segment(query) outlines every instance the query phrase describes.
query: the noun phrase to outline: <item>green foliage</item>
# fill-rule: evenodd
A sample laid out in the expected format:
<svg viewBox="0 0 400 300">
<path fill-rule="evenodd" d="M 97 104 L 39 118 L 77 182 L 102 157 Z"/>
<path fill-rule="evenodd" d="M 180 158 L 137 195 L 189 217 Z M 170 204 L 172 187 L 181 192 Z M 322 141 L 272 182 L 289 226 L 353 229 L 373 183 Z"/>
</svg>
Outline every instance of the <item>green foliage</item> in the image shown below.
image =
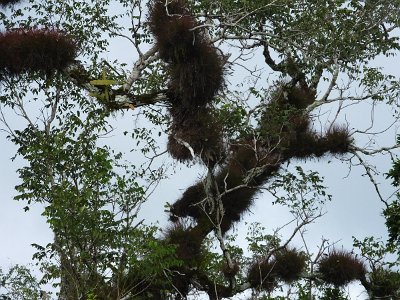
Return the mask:
<svg viewBox="0 0 400 300">
<path fill-rule="evenodd" d="M 28 267 L 20 265 L 14 265 L 5 273 L 0 268 L 0 297 L 7 299 L 20 300 L 28 299 L 37 300 L 41 299 L 41 287 L 38 281 L 32 273 Z"/>
<path fill-rule="evenodd" d="M 146 189 L 137 181 L 142 177 L 148 177 L 150 182 L 159 176 L 138 167 L 128 165 L 123 161 L 121 153 L 115 153 L 108 147 L 98 145 L 99 137 L 106 128 L 106 114 L 99 111 L 90 111 L 91 102 L 82 102 L 81 111 L 61 110 L 58 116 L 58 123 L 41 129 L 39 125 L 29 126 L 23 130 L 13 132 L 12 141 L 19 146 L 18 154 L 29 163 L 18 170 L 21 182 L 16 188 L 19 194 L 14 199 L 28 203 L 27 209 L 34 203 L 41 203 L 45 205 L 43 215 L 56 236 L 54 242 L 46 246 L 33 244 L 37 251 L 34 256 L 42 270 L 44 283 L 60 278 L 66 282 L 71 281 L 79 283 L 73 285 L 73 290 L 64 290 L 61 284 L 61 293 L 79 296 L 86 294 L 95 297 L 106 297 L 113 294 L 116 287 L 121 283 L 120 292 L 129 291 L 137 284 L 133 281 L 125 282 L 125 274 L 131 272 L 142 278 L 151 278 L 169 268 L 180 264 L 174 255 L 175 251 L 174 247 L 162 246 L 156 237 L 157 229 L 143 225 L 137 219 L 137 210 L 146 197 Z M 140 141 L 149 138 L 147 130 L 142 132 L 137 128 L 136 140 Z M 62 262 L 62 267 L 57 267 L 57 260 Z"/>
<path fill-rule="evenodd" d="M 238 137 L 243 136 L 247 133 L 246 118 L 246 114 L 247 116 L 246 110 L 242 107 L 238 105 L 234 105 L 229 103 L 222 105 L 221 109 L 219 110 L 219 114 L 218 118 L 223 122 L 224 128 L 224 132 L 229 138 L 233 139 Z"/>
<path fill-rule="evenodd" d="M 393 299 L 397 299 L 400 295 L 400 274 L 397 272 L 388 270 L 388 269 L 379 268 L 379 269 L 373 271 L 371 275 L 371 287 L 370 289 L 373 296 L 377 298 L 382 298 L 389 297 Z"/>
<path fill-rule="evenodd" d="M 296 166 L 295 169 L 296 173 L 292 173 L 288 171 L 276 175 L 274 180 L 269 187 L 269 191 L 276 197 L 275 204 L 283 205 L 289 207 L 292 213 L 297 214 L 307 210 L 312 213 L 316 213 L 320 212 L 326 202 L 331 200 L 332 196 L 326 193 L 326 188 L 323 184 L 323 179 L 320 178 L 317 172 L 313 171 L 305 172 L 300 166 Z M 280 191 L 284 191 L 283 195 Z"/>
<path fill-rule="evenodd" d="M 252 254 L 252 256 L 257 257 L 265 257 L 272 250 L 278 247 L 281 241 L 280 238 L 274 235 L 265 234 L 265 229 L 260 223 L 256 222 L 249 225 L 248 228 L 248 232 L 246 236 L 246 240 L 248 241 L 248 249 Z"/>
<path fill-rule="evenodd" d="M 392 202 L 384 209 L 383 214 L 385 218 L 385 223 L 388 230 L 389 236 L 389 241 L 392 245 L 397 246 L 398 252 L 400 254 L 400 247 L 399 249 L 400 243 L 400 194 L 396 192 L 396 199 Z M 397 158 L 393 163 L 392 167 L 387 174 L 387 179 L 392 179 L 392 185 L 396 187 L 400 187 L 400 162 Z M 399 136 L 398 139 L 399 142 Z"/>
<path fill-rule="evenodd" d="M 393 166 L 392 167 L 387 174 L 387 179 L 391 179 L 392 181 L 392 185 L 396 186 L 400 186 L 400 160 L 397 160 L 393 162 Z M 400 137 L 398 137 L 397 141 L 400 142 Z"/>
<path fill-rule="evenodd" d="M 353 237 L 353 246 L 361 250 L 362 257 L 366 258 L 369 263 L 373 265 L 380 265 L 385 264 L 392 265 L 389 263 L 385 262 L 385 256 L 392 252 L 390 247 L 384 243 L 381 239 L 377 238 L 370 236 L 372 237 L 366 237 L 362 240 L 358 240 L 357 238 Z"/>
<path fill-rule="evenodd" d="M 337 288 L 326 288 L 321 298 L 318 299 L 323 300 L 349 300 L 349 299 L 342 290 L 341 290 Z"/>
<path fill-rule="evenodd" d="M 393 202 L 385 209 L 383 213 L 385 217 L 386 221 L 385 223 L 388 229 L 389 233 L 389 241 L 398 245 L 399 245 L 400 241 L 400 203 L 398 200 Z"/>
<path fill-rule="evenodd" d="M 343 63 L 343 68 L 352 73 L 359 73 L 354 63 L 358 61 L 367 61 L 373 59 L 378 54 L 389 55 L 399 48 L 398 38 L 394 36 L 389 37 L 384 27 L 378 26 L 381 17 L 387 15 L 391 16 L 387 18 L 388 24 L 398 25 L 398 19 L 391 14 L 398 11 L 399 1 L 382 1 L 376 5 L 363 4 L 358 1 L 296 1 L 290 0 L 277 3 L 269 0 L 253 1 L 242 0 L 238 1 L 219 1 L 199 0 L 192 3 L 200 10 L 205 10 L 210 14 L 225 16 L 226 20 L 235 20 L 235 25 L 223 27 L 227 34 L 231 34 L 235 36 L 247 35 L 251 32 L 258 32 L 262 27 L 267 33 L 265 39 L 273 49 L 286 49 L 293 53 L 293 57 L 306 58 L 313 58 L 302 64 L 302 71 L 306 72 L 316 70 L 317 64 L 337 59 Z M 246 18 L 235 19 L 235 15 L 243 10 L 247 12 Z M 371 24 L 367 33 L 365 30 L 365 24 Z"/>
</svg>

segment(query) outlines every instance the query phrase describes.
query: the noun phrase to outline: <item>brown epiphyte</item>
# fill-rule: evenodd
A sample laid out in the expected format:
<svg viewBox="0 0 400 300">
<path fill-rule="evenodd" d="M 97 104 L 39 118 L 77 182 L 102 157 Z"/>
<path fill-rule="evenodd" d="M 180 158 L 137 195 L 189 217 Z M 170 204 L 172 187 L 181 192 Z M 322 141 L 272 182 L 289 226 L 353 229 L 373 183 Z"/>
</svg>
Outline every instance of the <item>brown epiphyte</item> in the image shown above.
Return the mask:
<svg viewBox="0 0 400 300">
<path fill-rule="evenodd" d="M 222 128 L 211 111 L 207 107 L 223 84 L 224 69 L 222 60 L 216 49 L 209 42 L 202 31 L 195 29 L 197 22 L 188 9 L 185 1 L 181 0 L 164 1 L 160 0 L 152 0 L 149 5 L 148 23 L 151 31 L 154 35 L 160 56 L 167 64 L 167 68 L 170 78 L 167 96 L 171 105 L 170 111 L 173 121 L 170 129 L 171 133 L 168 142 L 167 149 L 171 156 L 179 161 L 184 162 L 192 159 L 196 156 L 200 157 L 207 166 L 213 166 L 221 159 L 222 149 Z"/>
<path fill-rule="evenodd" d="M 238 264 L 239 263 L 233 262 L 231 268 L 226 262 L 222 267 L 222 272 L 225 278 L 230 279 L 235 277 L 238 273 L 240 269 L 240 268 Z"/>
<path fill-rule="evenodd" d="M 224 73 L 223 60 L 216 50 L 205 37 L 205 34 L 199 30 L 193 30 L 197 23 L 195 19 L 187 8 L 185 1 L 179 0 L 175 0 L 167 2 L 159 0 L 155 0 L 150 3 L 148 20 L 150 29 L 155 37 L 160 56 L 164 61 L 168 63 L 168 69 L 171 79 L 169 83 L 169 98 L 172 104 L 177 105 L 182 105 L 187 108 L 194 110 L 199 106 L 204 106 L 212 101 L 214 96 L 223 84 L 223 77 Z"/>
<path fill-rule="evenodd" d="M 272 260 L 268 261 L 264 260 L 262 261 L 258 261 L 252 264 L 249 269 L 248 274 L 248 280 L 250 284 L 253 288 L 259 289 L 267 291 L 272 291 L 276 287 L 277 281 L 275 277 L 273 272 L 276 261 Z"/>
<path fill-rule="evenodd" d="M 321 148 L 319 143 L 321 138 L 315 131 L 309 129 L 302 132 L 296 132 L 291 135 L 289 145 L 285 151 L 287 157 L 292 157 L 306 159 L 314 156 L 318 157 L 322 156 L 325 152 L 325 148 Z"/>
<path fill-rule="evenodd" d="M 279 159 L 273 155 L 267 155 L 248 141 L 244 141 L 234 145 L 233 155 L 217 174 L 215 178 L 216 180 L 222 203 L 224 207 L 224 215 L 222 220 L 217 220 L 220 222 L 222 233 L 225 233 L 232 227 L 233 223 L 239 221 L 244 213 L 249 210 L 253 203 L 255 196 L 258 191 L 256 187 L 263 183 L 268 177 L 279 169 L 280 164 Z M 207 213 L 213 216 L 211 208 L 206 200 L 206 195 L 203 182 L 199 182 L 190 187 L 183 193 L 182 197 L 173 204 L 170 210 L 173 218 L 191 216 L 197 220 Z M 249 175 L 246 173 L 254 167 L 259 167 L 264 170 L 258 174 L 252 180 L 248 182 L 248 186 L 243 186 L 237 189 L 237 185 L 241 184 L 244 178 Z M 236 188 L 233 190 L 229 189 Z"/>
<path fill-rule="evenodd" d="M 304 109 L 311 104 L 316 100 L 316 91 L 312 89 L 305 85 L 297 85 L 293 86 L 292 84 L 288 83 L 281 82 L 277 82 L 274 87 L 271 94 L 271 101 L 280 103 L 281 104 L 288 104 L 292 107 L 299 109 Z"/>
<path fill-rule="evenodd" d="M 190 265 L 200 263 L 201 259 L 201 244 L 204 237 L 200 232 L 191 229 L 186 227 L 180 223 L 175 223 L 166 229 L 164 237 L 165 241 L 170 244 L 176 245 L 176 252 L 177 258 L 183 260 L 185 264 Z"/>
<path fill-rule="evenodd" d="M 275 253 L 274 255 L 276 263 L 274 267 L 274 274 L 282 280 L 286 282 L 291 282 L 295 280 L 299 279 L 306 266 L 306 256 L 302 253 L 298 251 L 294 248 L 290 249 L 285 248 Z"/>
<path fill-rule="evenodd" d="M 173 287 L 174 290 L 178 292 L 180 296 L 185 296 L 189 293 L 191 280 L 191 277 L 187 275 L 185 275 L 177 271 L 175 275 L 174 273 L 171 279 Z M 181 299 L 183 298 L 178 297 L 174 299 Z"/>
<path fill-rule="evenodd" d="M 351 136 L 349 131 L 347 127 L 343 126 L 333 125 L 328 131 L 325 136 L 324 140 L 324 144 L 327 150 L 328 151 L 334 154 L 343 154 L 348 153 L 354 140 Z"/>
<path fill-rule="evenodd" d="M 350 134 L 347 128 L 343 126 L 334 125 L 324 136 L 317 134 L 314 130 L 310 129 L 298 132 L 291 132 L 286 152 L 287 157 L 305 158 L 320 157 L 327 153 L 343 155 L 349 152 L 353 143 L 353 139 Z"/>
<path fill-rule="evenodd" d="M 211 45 L 203 44 L 198 46 L 199 49 L 203 49 L 203 51 L 192 54 L 185 60 L 181 62 L 175 62 L 170 64 L 169 72 L 171 79 L 169 85 L 170 90 L 175 97 L 172 101 L 174 105 L 182 105 L 186 107 L 194 109 L 199 106 L 204 106 L 212 101 L 214 97 L 223 84 L 223 69 L 221 59 Z"/>
<path fill-rule="evenodd" d="M 22 29 L 15 29 L 0 34 L 0 41 L 1 45 L 0 52 L 0 70 L 2 70 L 10 75 L 17 75 L 23 72 L 43 72 L 46 74 L 51 74 L 56 70 L 61 71 L 74 62 L 78 50 L 77 45 L 71 37 L 64 33 L 56 30 L 38 29 L 32 29 L 28 30 Z"/>
<path fill-rule="evenodd" d="M 339 287 L 347 284 L 354 280 L 360 279 L 364 277 L 366 273 L 366 269 L 364 263 L 358 259 L 355 255 L 349 252 L 343 251 L 334 250 L 326 256 L 321 258 L 318 264 L 318 270 L 321 274 L 324 281 Z"/>
<path fill-rule="evenodd" d="M 160 57 L 168 62 L 178 59 L 181 54 L 187 56 L 187 48 L 193 48 L 193 33 L 190 31 L 195 25 L 194 19 L 190 14 L 185 5 L 185 1 L 181 0 L 166 1 L 160 0 L 154 0 L 149 3 L 149 9 L 148 22 L 150 29 L 154 36 L 158 47 Z"/>
<path fill-rule="evenodd" d="M 184 145 L 182 141 L 178 140 L 174 136 L 170 135 L 168 138 L 167 149 L 168 153 L 175 159 L 181 162 L 184 162 L 192 160 L 194 158 L 188 147 Z"/>
<path fill-rule="evenodd" d="M 205 199 L 205 194 L 203 182 L 199 182 L 186 189 L 186 190 L 183 194 L 180 199 L 175 202 L 170 209 L 171 216 L 184 217 L 189 216 L 198 219 L 201 215 L 201 211 L 199 206 Z"/>
<path fill-rule="evenodd" d="M 221 226 L 222 233 L 226 233 L 232 226 L 234 222 L 240 221 L 244 213 L 250 209 L 254 202 L 254 196 L 257 192 L 256 188 L 243 187 L 234 192 L 230 192 L 226 194 L 222 197 L 222 201 L 225 211 L 225 213 L 222 219 Z"/>
<path fill-rule="evenodd" d="M 218 119 L 214 117 L 213 112 L 209 109 L 203 108 L 193 112 L 184 109 L 180 114 L 177 109 L 171 109 L 171 114 L 173 117 L 173 121 L 170 130 L 171 131 L 168 146 L 168 150 L 173 157 L 179 160 L 184 161 L 194 158 L 193 155 L 197 155 L 202 158 L 204 163 L 208 165 L 217 161 L 221 158 L 223 145 L 222 140 L 222 127 L 218 121 Z"/>
<path fill-rule="evenodd" d="M 310 125 L 310 123 L 309 116 L 303 112 L 299 111 L 298 112 L 294 111 L 288 118 L 288 127 L 294 131 L 299 132 L 303 132 L 309 129 Z"/>
<path fill-rule="evenodd" d="M 264 147 L 278 151 L 285 151 L 289 148 L 294 149 L 304 133 L 311 132 L 310 125 L 309 115 L 302 111 L 290 105 L 284 101 L 273 99 L 267 106 L 260 119 L 259 126 L 259 131 L 263 141 Z"/>
<path fill-rule="evenodd" d="M 314 102 L 316 98 L 316 91 L 303 86 L 295 86 L 293 87 L 285 87 L 285 91 L 287 92 L 287 99 L 290 104 L 299 109 L 303 109 L 305 108 Z"/>
</svg>

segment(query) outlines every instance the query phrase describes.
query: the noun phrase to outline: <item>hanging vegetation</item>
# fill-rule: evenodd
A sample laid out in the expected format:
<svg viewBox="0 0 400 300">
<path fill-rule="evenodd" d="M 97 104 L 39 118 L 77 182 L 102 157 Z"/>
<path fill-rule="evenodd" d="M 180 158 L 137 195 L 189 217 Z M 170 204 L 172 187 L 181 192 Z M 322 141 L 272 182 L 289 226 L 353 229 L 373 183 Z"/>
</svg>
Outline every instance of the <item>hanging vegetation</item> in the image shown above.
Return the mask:
<svg viewBox="0 0 400 300">
<path fill-rule="evenodd" d="M 69 36 L 57 30 L 37 29 L 32 29 L 28 30 L 22 29 L 16 29 L 0 33 L 0 68 L 1 72 L 14 76 L 24 72 L 41 72 L 48 75 L 56 71 L 61 71 L 74 62 L 77 55 L 78 48 L 76 42 Z"/>
<path fill-rule="evenodd" d="M 344 251 L 333 250 L 329 255 L 323 257 L 319 262 L 319 267 L 318 269 L 322 276 L 325 282 L 330 283 L 336 286 L 343 286 L 349 283 L 354 280 L 361 279 L 366 275 L 366 269 L 364 263 L 357 258 L 351 253 Z"/>
</svg>

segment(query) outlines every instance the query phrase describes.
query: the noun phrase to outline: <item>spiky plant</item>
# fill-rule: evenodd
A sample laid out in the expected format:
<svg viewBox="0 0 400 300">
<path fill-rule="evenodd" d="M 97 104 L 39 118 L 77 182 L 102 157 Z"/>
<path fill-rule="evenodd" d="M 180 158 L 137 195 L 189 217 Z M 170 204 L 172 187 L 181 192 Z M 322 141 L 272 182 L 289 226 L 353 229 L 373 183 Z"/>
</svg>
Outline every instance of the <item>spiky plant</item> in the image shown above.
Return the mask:
<svg viewBox="0 0 400 300">
<path fill-rule="evenodd" d="M 353 142 L 353 138 L 351 136 L 348 128 L 344 126 L 333 125 L 328 131 L 325 136 L 323 144 L 324 144 L 325 149 L 334 154 L 343 154 L 348 153 Z"/>
<path fill-rule="evenodd" d="M 299 86 L 296 86 L 292 87 L 284 87 L 284 90 L 287 94 L 287 99 L 289 103 L 297 108 L 302 109 L 306 108 L 308 105 L 312 104 L 315 100 L 316 94 L 315 90 L 314 90 Z"/>
<path fill-rule="evenodd" d="M 76 42 L 71 37 L 64 33 L 56 30 L 38 29 L 32 29 L 28 30 L 22 29 L 16 29 L 0 33 L 0 44 L 2 45 L 0 49 L 0 70 L 7 73 L 12 76 L 17 75 L 23 72 L 41 72 L 47 74 L 51 74 L 55 71 L 62 71 L 69 65 L 73 63 L 76 57 L 78 49 Z"/>
<path fill-rule="evenodd" d="M 366 273 L 366 269 L 364 263 L 357 258 L 356 256 L 349 252 L 336 250 L 334 250 L 326 256 L 321 258 L 318 264 L 318 270 L 321 275 L 323 280 L 328 283 L 332 284 L 336 286 L 343 286 L 349 283 L 354 280 L 360 279 L 364 277 Z"/>
<path fill-rule="evenodd" d="M 171 157 L 178 161 L 183 162 L 189 161 L 193 159 L 193 156 L 190 150 L 183 142 L 173 135 L 169 135 L 168 137 L 167 150 Z"/>
<path fill-rule="evenodd" d="M 224 68 L 222 59 L 217 51 L 199 30 L 192 30 L 196 25 L 195 19 L 190 13 L 185 5 L 185 1 L 177 0 L 167 2 L 160 0 L 155 0 L 150 2 L 149 9 L 148 21 L 150 29 L 154 36 L 158 47 L 160 56 L 168 65 L 169 74 L 171 79 L 169 83 L 169 94 L 171 103 L 195 110 L 199 106 L 203 107 L 210 102 L 221 87 L 223 83 Z"/>
<path fill-rule="evenodd" d="M 201 246 L 204 236 L 196 230 L 191 230 L 180 223 L 174 223 L 173 225 L 166 229 L 164 239 L 168 244 L 172 244 L 176 246 L 176 252 L 177 258 L 185 262 L 186 264 L 191 265 L 194 263 L 199 263 L 201 260 Z"/>
<path fill-rule="evenodd" d="M 291 282 L 298 279 L 306 266 L 306 256 L 302 253 L 298 251 L 294 248 L 290 249 L 285 248 L 278 252 L 274 254 L 276 263 L 274 269 L 274 273 L 282 280 L 286 282 Z"/>
<path fill-rule="evenodd" d="M 168 145 L 168 149 L 171 155 L 183 161 L 194 158 L 194 155 L 201 157 L 206 164 L 217 161 L 221 158 L 223 145 L 222 140 L 222 127 L 218 121 L 214 116 L 212 111 L 207 108 L 202 108 L 192 112 L 185 109 L 186 113 L 177 113 L 178 109 L 171 109 L 173 120 L 170 130 L 170 137 Z"/>
<path fill-rule="evenodd" d="M 249 269 L 247 277 L 249 282 L 253 288 L 259 289 L 267 291 L 271 291 L 275 288 L 277 283 L 276 278 L 274 272 L 274 267 L 276 262 L 273 260 L 268 261 L 264 260 L 263 261 L 259 261 L 252 264 Z"/>
</svg>

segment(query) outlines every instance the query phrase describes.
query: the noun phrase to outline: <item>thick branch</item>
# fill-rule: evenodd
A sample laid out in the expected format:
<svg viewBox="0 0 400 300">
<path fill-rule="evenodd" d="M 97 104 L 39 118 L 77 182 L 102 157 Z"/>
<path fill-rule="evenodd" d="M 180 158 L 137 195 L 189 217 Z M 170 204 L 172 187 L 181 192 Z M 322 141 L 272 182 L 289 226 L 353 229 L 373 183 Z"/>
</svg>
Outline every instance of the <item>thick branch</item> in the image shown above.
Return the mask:
<svg viewBox="0 0 400 300">
<path fill-rule="evenodd" d="M 123 86 L 123 90 L 127 92 L 129 91 L 134 83 L 139 77 L 142 71 L 151 63 L 158 59 L 157 48 L 158 47 L 154 46 L 150 49 L 140 57 L 138 61 L 135 63 L 131 73 L 127 79 Z"/>
</svg>

